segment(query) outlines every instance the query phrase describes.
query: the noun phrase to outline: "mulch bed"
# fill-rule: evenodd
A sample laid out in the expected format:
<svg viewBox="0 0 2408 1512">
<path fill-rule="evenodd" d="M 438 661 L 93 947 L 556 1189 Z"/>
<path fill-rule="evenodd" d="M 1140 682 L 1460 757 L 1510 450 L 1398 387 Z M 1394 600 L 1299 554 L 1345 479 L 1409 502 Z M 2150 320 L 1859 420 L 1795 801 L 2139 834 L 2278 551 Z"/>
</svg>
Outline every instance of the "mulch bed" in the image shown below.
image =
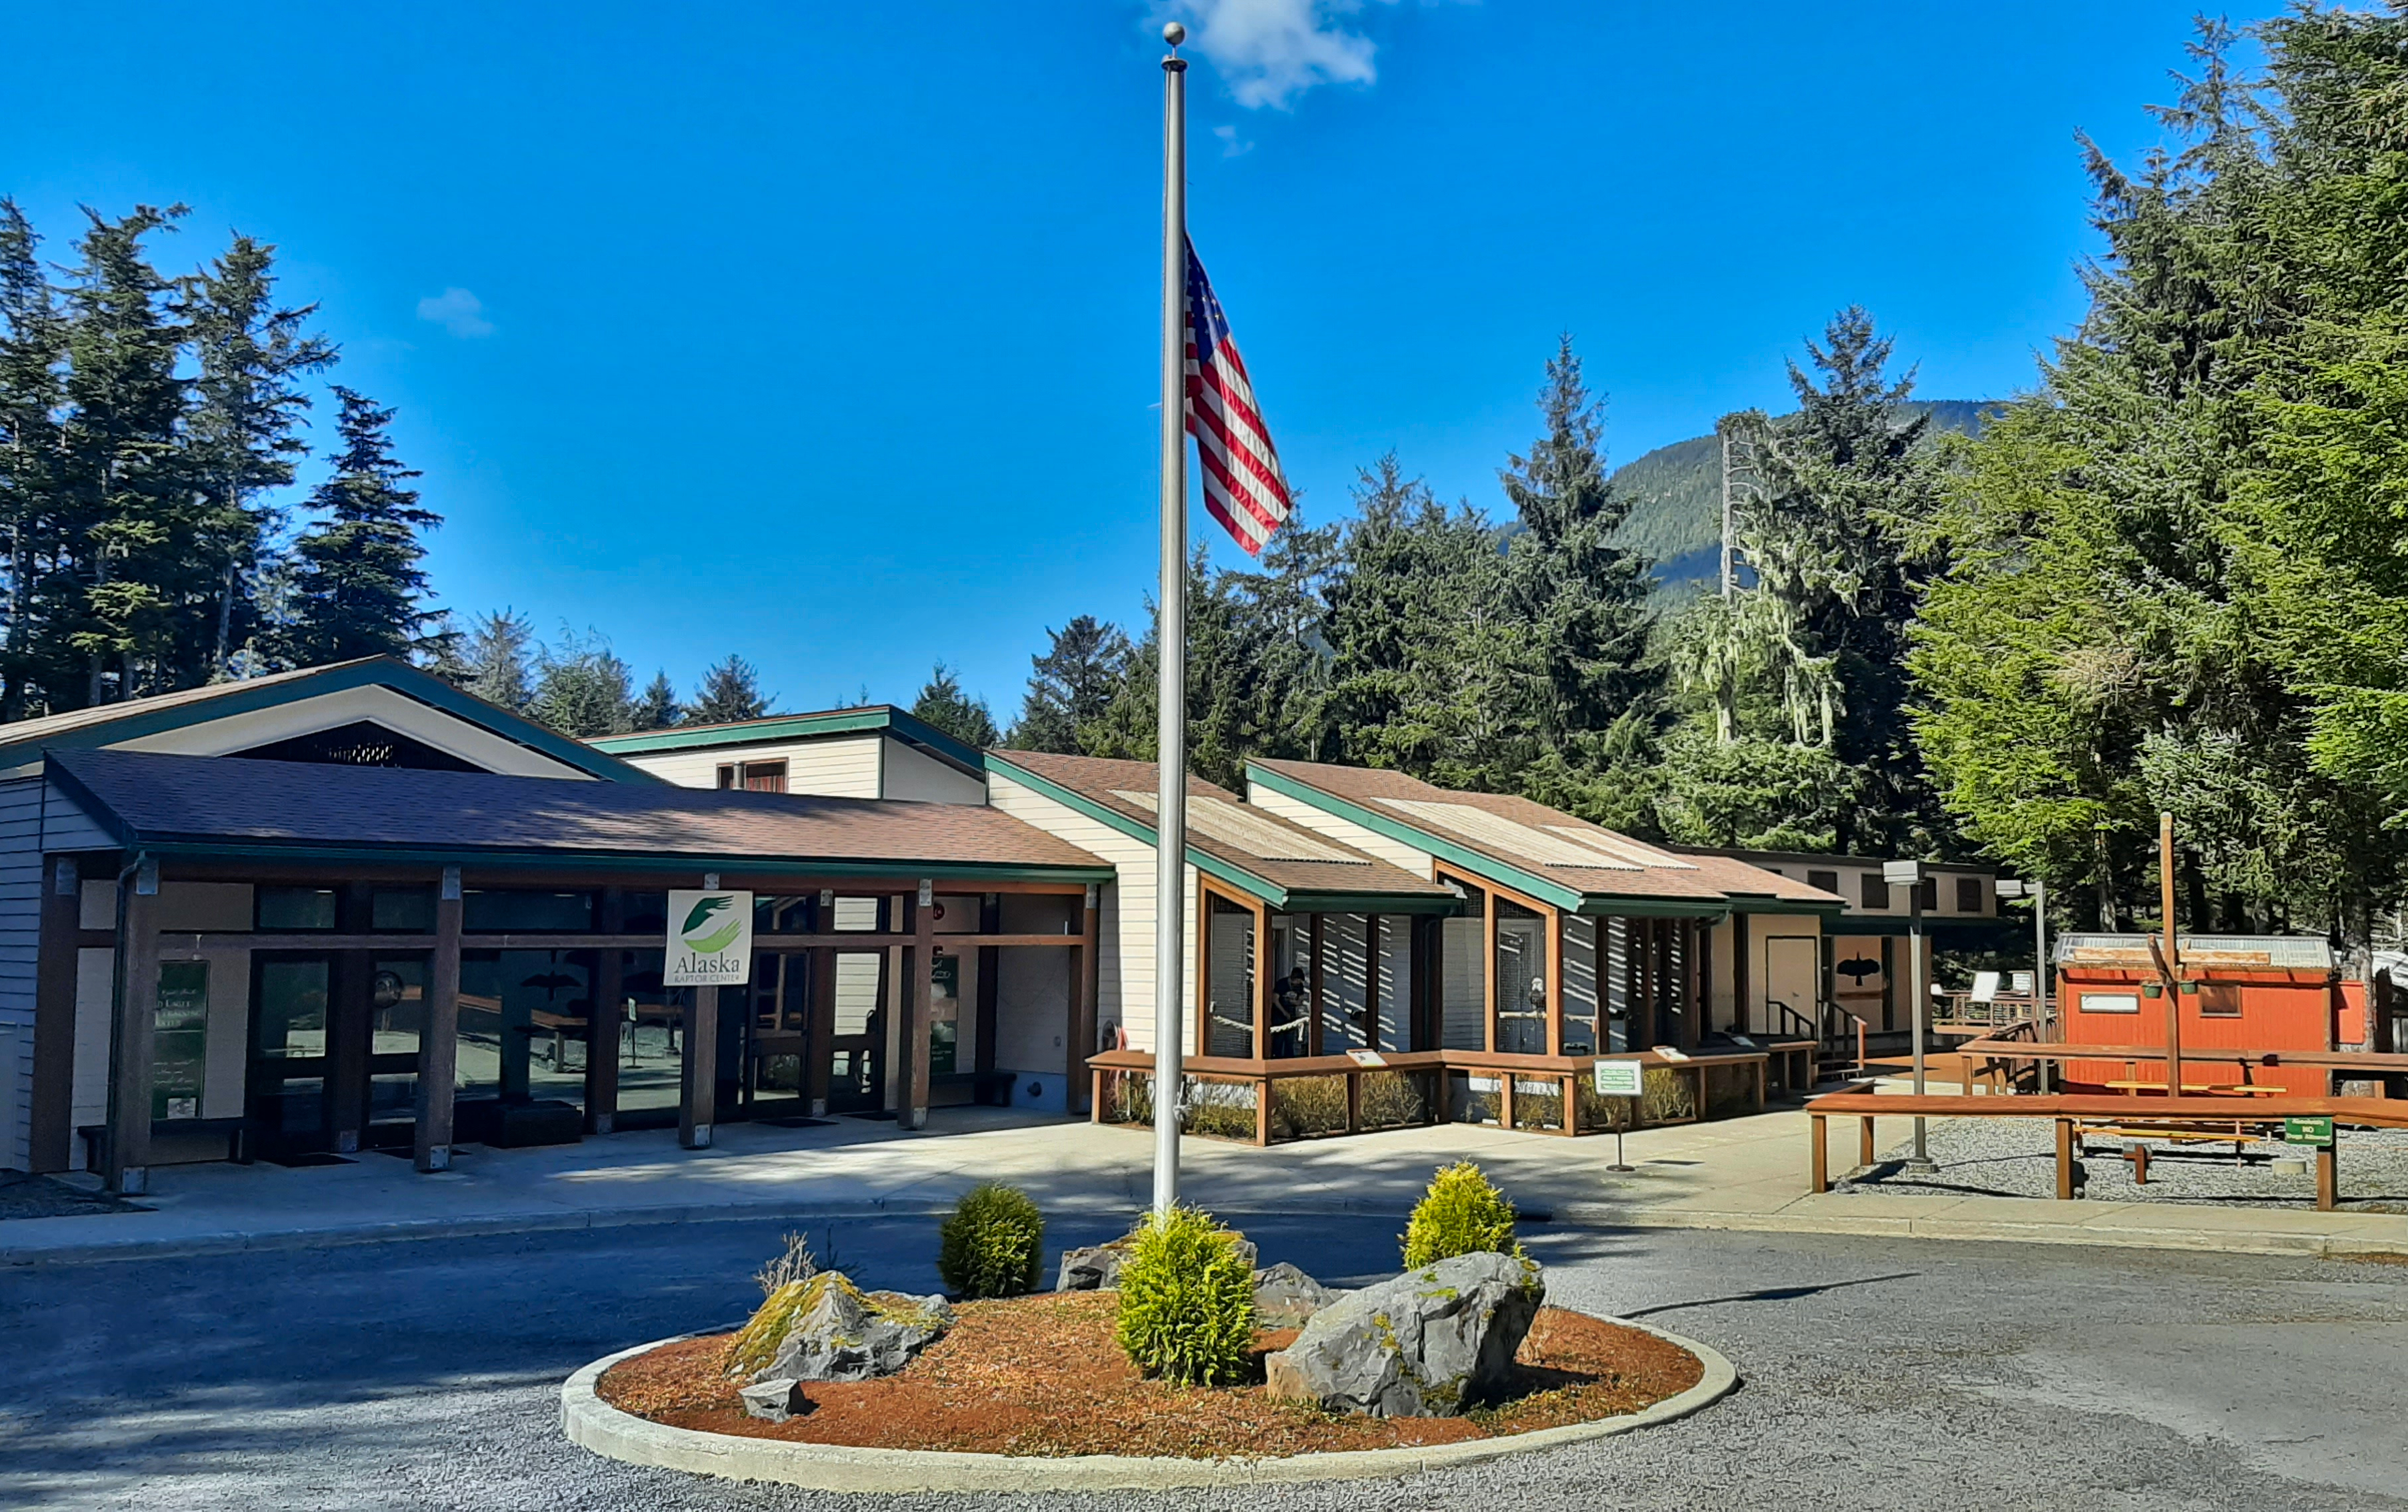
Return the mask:
<svg viewBox="0 0 2408 1512">
<path fill-rule="evenodd" d="M 619 1409 L 672 1426 L 738 1435 L 859 1447 L 1047 1456 L 1098 1454 L 1189 1457 L 1258 1457 L 1426 1445 L 1510 1434 L 1631 1413 L 1696 1385 L 1703 1372 L 1696 1357 L 1651 1334 L 1555 1307 L 1542 1308 L 1518 1355 L 1524 1388 L 1514 1400 L 1456 1418 L 1381 1418 L 1326 1414 L 1315 1407 L 1271 1399 L 1259 1384 L 1220 1390 L 1179 1389 L 1140 1375 L 1112 1340 L 1116 1298 L 1109 1292 L 1072 1292 L 962 1304 L 957 1324 L 897 1376 L 859 1383 L 808 1383 L 812 1410 L 779 1425 L 750 1418 L 723 1369 L 731 1334 L 682 1340 L 621 1362 L 602 1376 L 598 1394 Z M 1294 1330 L 1259 1334 L 1255 1349 L 1257 1383 L 1262 1355 L 1294 1342 Z"/>
<path fill-rule="evenodd" d="M 0 1171 L 0 1220 L 75 1216 L 89 1214 L 151 1211 L 147 1207 L 95 1191 L 88 1191 L 45 1176 Z"/>
</svg>

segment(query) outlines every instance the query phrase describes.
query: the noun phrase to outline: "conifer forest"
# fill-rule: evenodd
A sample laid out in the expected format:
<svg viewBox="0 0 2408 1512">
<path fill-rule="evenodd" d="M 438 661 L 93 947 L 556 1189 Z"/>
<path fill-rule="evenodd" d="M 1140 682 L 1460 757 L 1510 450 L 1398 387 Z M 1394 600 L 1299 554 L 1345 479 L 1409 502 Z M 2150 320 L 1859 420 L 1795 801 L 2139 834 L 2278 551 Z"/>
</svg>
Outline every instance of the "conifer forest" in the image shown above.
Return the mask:
<svg viewBox="0 0 2408 1512">
<path fill-rule="evenodd" d="M 1843 308 L 1791 357 L 1784 407 L 1713 419 L 1735 458 L 1734 582 L 1671 580 L 1639 544 L 1575 339 L 1532 354 L 1529 435 L 1484 498 L 1439 498 L 1400 454 L 1365 457 L 1346 503 L 1315 497 L 1256 561 L 1230 570 L 1196 555 L 1188 582 L 1192 767 L 1240 790 L 1250 756 L 1398 768 L 1448 786 L 1521 793 L 1641 837 L 1705 845 L 1983 859 L 2049 883 L 2062 925 L 2128 926 L 2156 910 L 2157 814 L 2176 815 L 2183 917 L 2194 929 L 2306 930 L 2362 941 L 2408 889 L 2408 16 L 2305 7 L 2240 36 L 2202 22 L 2173 103 L 2157 110 L 2175 147 L 2125 163 L 2085 144 L 2100 254 L 2085 268 L 2088 314 L 1968 429 L 1942 428 L 1915 395 L 1914 360 L 1864 308 Z M 543 639 L 523 615 L 438 612 L 421 558 L 443 502 L 421 497 L 375 398 L 337 385 L 334 415 L 310 417 L 307 385 L 338 366 L 310 310 L 278 300 L 275 250 L 237 235 L 180 272 L 160 252 L 175 206 L 40 229 L 0 200 L 0 718 L 20 719 L 363 655 L 394 654 L 574 736 L 756 717 L 780 706 L 744 656 L 731 654 L 691 690 L 639 677 L 597 633 Z M 939 662 L 911 707 L 972 744 L 1152 757 L 1154 630 L 1087 615 L 1047 629 L 1019 707 L 992 711 Z"/>
</svg>

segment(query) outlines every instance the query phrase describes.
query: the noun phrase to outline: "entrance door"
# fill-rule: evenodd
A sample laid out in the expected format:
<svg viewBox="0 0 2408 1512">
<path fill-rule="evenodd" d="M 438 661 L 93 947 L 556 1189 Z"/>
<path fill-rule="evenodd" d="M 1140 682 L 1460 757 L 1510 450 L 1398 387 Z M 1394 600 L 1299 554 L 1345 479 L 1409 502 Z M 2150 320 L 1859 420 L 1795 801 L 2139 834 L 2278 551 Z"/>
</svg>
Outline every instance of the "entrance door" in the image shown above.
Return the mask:
<svg viewBox="0 0 2408 1512">
<path fill-rule="evenodd" d="M 271 1158 L 328 1149 L 332 1144 L 329 1040 L 333 958 L 325 954 L 294 955 L 261 952 L 252 957 L 252 1007 L 247 1098 L 249 1128 L 257 1151 Z"/>
<path fill-rule="evenodd" d="M 365 1148 L 407 1148 L 413 1140 L 420 1046 L 424 1019 L 428 963 L 423 956 L 374 958 L 370 963 L 369 979 L 366 1124 L 361 1140 Z"/>
<path fill-rule="evenodd" d="M 755 955 L 752 984 L 741 990 L 751 1008 L 743 1016 L 745 1035 L 742 1060 L 742 1081 L 738 1106 L 749 1112 L 758 1106 L 764 1113 L 792 1111 L 787 1104 L 798 1107 L 805 1097 L 810 1032 L 810 957 L 806 954 L 760 953 Z"/>
<path fill-rule="evenodd" d="M 887 952 L 837 952 L 832 1021 L 826 1042 L 829 1059 L 828 1110 L 837 1113 L 877 1112 L 885 1106 Z"/>
</svg>

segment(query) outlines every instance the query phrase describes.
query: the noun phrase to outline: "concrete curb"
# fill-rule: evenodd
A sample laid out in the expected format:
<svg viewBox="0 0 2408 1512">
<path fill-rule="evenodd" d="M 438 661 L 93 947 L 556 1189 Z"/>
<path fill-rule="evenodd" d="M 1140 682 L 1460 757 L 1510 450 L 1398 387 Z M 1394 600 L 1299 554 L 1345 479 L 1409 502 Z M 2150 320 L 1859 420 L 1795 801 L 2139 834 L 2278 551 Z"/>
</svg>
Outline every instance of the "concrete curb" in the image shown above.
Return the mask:
<svg viewBox="0 0 2408 1512">
<path fill-rule="evenodd" d="M 1620 1211 L 1588 1204 L 1566 1204 L 1555 1209 L 1556 1221 L 1570 1226 L 1607 1229 L 1688 1229 L 1762 1232 L 1831 1234 L 1952 1241 L 2138 1248 L 2309 1258 L 2344 1259 L 2373 1255 L 2408 1255 L 2408 1242 L 2347 1234 L 2306 1233 L 2270 1230 L 2185 1230 L 2119 1225 L 2113 1222 L 2019 1223 L 2005 1220 L 1874 1216 L 1854 1218 L 1837 1215 L 1797 1216 L 1752 1213 Z"/>
<path fill-rule="evenodd" d="M 1257 1460 L 1197 1460 L 1163 1457 L 1098 1456 L 1044 1457 L 852 1447 L 741 1437 L 671 1427 L 623 1412 L 599 1399 L 595 1385 L 611 1365 L 674 1340 L 644 1345 L 595 1361 L 572 1375 L 562 1390 L 562 1426 L 568 1439 L 599 1455 L 626 1462 L 738 1480 L 781 1483 L 816 1490 L 886 1493 L 1226 1489 L 1407 1476 L 1610 1437 L 1672 1421 L 1697 1412 L 1736 1389 L 1737 1375 L 1728 1360 L 1707 1346 L 1627 1319 L 1610 1319 L 1666 1340 L 1699 1358 L 1705 1373 L 1697 1386 L 1632 1415 L 1498 1438 L 1405 1448 L 1334 1452 Z"/>
</svg>

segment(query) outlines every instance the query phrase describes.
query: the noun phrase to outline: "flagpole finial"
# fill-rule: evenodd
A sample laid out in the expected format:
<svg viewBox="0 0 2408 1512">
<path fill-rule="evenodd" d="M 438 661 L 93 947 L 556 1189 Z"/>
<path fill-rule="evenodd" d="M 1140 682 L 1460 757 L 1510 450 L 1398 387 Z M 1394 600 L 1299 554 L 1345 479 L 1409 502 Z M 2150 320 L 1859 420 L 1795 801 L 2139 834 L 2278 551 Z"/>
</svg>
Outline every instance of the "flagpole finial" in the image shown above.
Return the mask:
<svg viewBox="0 0 2408 1512">
<path fill-rule="evenodd" d="M 1182 23 L 1173 21 L 1165 24 L 1162 30 L 1162 36 L 1166 43 L 1174 49 L 1182 44 L 1186 37 L 1186 30 Z"/>
</svg>

